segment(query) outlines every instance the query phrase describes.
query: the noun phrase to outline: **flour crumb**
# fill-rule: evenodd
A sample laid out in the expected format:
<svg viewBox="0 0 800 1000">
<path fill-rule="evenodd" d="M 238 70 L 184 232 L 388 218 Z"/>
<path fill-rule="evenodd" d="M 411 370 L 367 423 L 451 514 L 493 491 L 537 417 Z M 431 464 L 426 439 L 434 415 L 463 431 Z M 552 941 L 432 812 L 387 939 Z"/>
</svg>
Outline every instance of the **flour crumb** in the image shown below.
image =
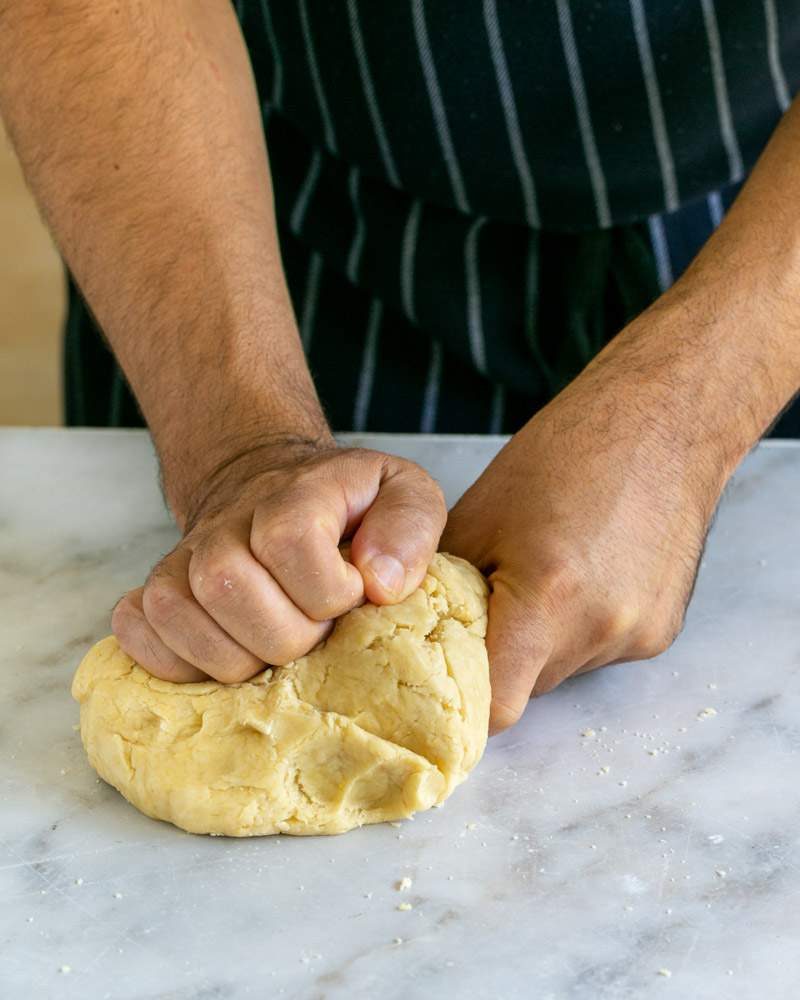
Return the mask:
<svg viewBox="0 0 800 1000">
<path fill-rule="evenodd" d="M 596 731 L 592 728 L 587 728 L 580 732 L 581 737 L 588 739 L 592 738 L 596 736 Z"/>
<path fill-rule="evenodd" d="M 658 975 L 667 978 L 671 978 L 672 974 L 671 970 L 667 968 L 660 968 L 658 971 Z"/>
<path fill-rule="evenodd" d="M 475 830 L 477 827 L 477 823 L 473 822 L 466 824 L 466 829 L 472 831 L 470 830 Z"/>
<path fill-rule="evenodd" d="M 717 869 L 716 868 L 715 873 L 719 878 L 726 878 L 728 873 L 727 870 L 723 869 Z"/>
<path fill-rule="evenodd" d="M 396 891 L 402 892 L 410 889 L 413 883 L 412 879 L 407 876 L 403 876 L 400 880 L 396 882 L 395 887 Z"/>
<path fill-rule="evenodd" d="M 413 905 L 407 902 L 399 903 L 396 909 L 399 911 L 410 911 L 413 909 Z"/>
<path fill-rule="evenodd" d="M 610 771 L 610 767 L 607 765 L 603 766 L 602 766 L 598 772 L 598 775 L 607 775 Z"/>
<path fill-rule="evenodd" d="M 404 943 L 404 939 L 400 937 L 395 937 L 392 942 L 396 945 L 401 945 Z"/>
<path fill-rule="evenodd" d="M 59 966 L 59 972 L 64 975 L 70 974 L 72 970 L 71 966 L 67 964 Z"/>
<path fill-rule="evenodd" d="M 720 834 L 713 834 L 708 836 L 708 840 L 711 844 L 718 845 L 724 842 L 724 836 Z"/>
<path fill-rule="evenodd" d="M 84 879 L 79 877 L 74 880 L 74 884 L 77 886 L 81 886 L 82 885 L 84 880 L 82 880 Z"/>
<path fill-rule="evenodd" d="M 628 782 L 626 781 L 628 780 L 622 780 L 618 782 L 618 785 L 623 788 L 627 787 Z"/>
<path fill-rule="evenodd" d="M 396 828 L 400 828 L 402 827 L 402 823 L 395 821 L 393 821 L 388 824 L 392 827 Z"/>
<path fill-rule="evenodd" d="M 706 707 L 698 712 L 697 716 L 698 720 L 703 721 L 707 719 L 715 717 L 718 714 L 716 709 L 712 707 Z"/>
<path fill-rule="evenodd" d="M 113 895 L 115 899 L 122 899 L 124 895 L 120 892 L 115 892 Z"/>
<path fill-rule="evenodd" d="M 712 682 L 709 682 L 707 686 L 708 690 L 716 690 L 717 688 L 717 684 Z"/>
</svg>

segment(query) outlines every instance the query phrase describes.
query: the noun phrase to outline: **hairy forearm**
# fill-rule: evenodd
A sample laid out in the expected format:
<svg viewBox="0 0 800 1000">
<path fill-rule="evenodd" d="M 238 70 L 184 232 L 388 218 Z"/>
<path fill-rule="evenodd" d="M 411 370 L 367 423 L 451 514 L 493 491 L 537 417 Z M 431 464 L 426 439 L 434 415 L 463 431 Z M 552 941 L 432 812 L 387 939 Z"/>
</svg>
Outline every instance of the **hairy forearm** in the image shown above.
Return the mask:
<svg viewBox="0 0 800 1000">
<path fill-rule="evenodd" d="M 180 519 L 205 475 L 251 442 L 270 435 L 326 436 L 328 432 L 305 364 L 280 263 L 268 167 L 256 95 L 246 50 L 228 0 L 149 0 L 26 0 L 26 4 L 0 3 L 0 106 L 28 179 L 57 242 L 134 389 L 162 459 L 168 497 Z"/>
<path fill-rule="evenodd" d="M 666 433 L 689 449 L 713 458 L 722 482 L 800 388 L 800 192 L 800 103 L 794 102 L 726 218 L 682 278 L 599 356 L 591 373 L 599 377 L 611 370 L 632 370 L 641 377 L 645 411 L 650 400 L 656 399 L 655 411 Z"/>
</svg>

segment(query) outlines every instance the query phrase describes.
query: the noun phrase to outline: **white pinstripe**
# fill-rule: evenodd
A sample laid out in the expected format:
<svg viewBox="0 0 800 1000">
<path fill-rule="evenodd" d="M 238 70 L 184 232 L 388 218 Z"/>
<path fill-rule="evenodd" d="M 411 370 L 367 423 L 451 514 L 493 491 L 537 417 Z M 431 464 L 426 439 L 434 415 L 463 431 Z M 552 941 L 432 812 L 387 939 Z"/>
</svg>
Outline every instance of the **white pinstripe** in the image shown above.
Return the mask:
<svg viewBox="0 0 800 1000">
<path fill-rule="evenodd" d="M 440 90 L 427 30 L 424 9 L 424 0 L 411 0 L 413 24 L 418 53 L 427 89 L 432 112 L 441 149 L 456 204 L 462 212 L 469 213 L 470 209 L 458 161 L 451 137 L 445 108 Z"/>
<path fill-rule="evenodd" d="M 306 0 L 298 0 L 298 7 L 309 69 L 321 116 L 327 146 L 332 152 L 337 153 L 337 146 L 333 124 L 320 74 L 309 23 L 307 5 Z"/>
<path fill-rule="evenodd" d="M 486 222 L 486 217 L 477 217 L 469 228 L 465 241 L 465 257 L 467 308 L 467 322 L 471 353 L 474 364 L 479 372 L 486 374 L 486 355 L 482 316 L 482 300 L 481 295 L 478 240 L 480 232 Z"/>
<path fill-rule="evenodd" d="M 381 116 L 367 57 L 358 14 L 357 0 L 348 0 L 348 10 L 351 35 L 366 103 L 372 122 L 383 163 L 390 181 L 396 187 L 400 187 L 400 181 L 383 121 Z"/>
<path fill-rule="evenodd" d="M 601 228 L 608 228 L 611 224 L 611 216 L 608 200 L 606 183 L 594 135 L 584 81 L 575 39 L 570 9 L 568 0 L 556 0 L 561 41 L 573 96 L 585 158 L 590 177 L 594 198 L 598 223 Z"/>
<path fill-rule="evenodd" d="M 645 14 L 642 0 L 629 0 L 633 24 L 645 86 L 654 140 L 659 161 L 666 211 L 673 211 L 679 207 L 679 195 L 674 162 L 665 120 L 657 75 L 654 64 Z"/>
<path fill-rule="evenodd" d="M 720 224 L 724 216 L 724 208 L 720 194 L 717 190 L 708 194 L 707 198 L 707 202 L 709 213 L 713 228 L 716 229 Z"/>
<path fill-rule="evenodd" d="M 304 290 L 300 327 L 301 340 L 305 353 L 309 352 L 314 330 L 322 265 L 322 258 L 317 252 L 310 255 L 307 277 Z"/>
<path fill-rule="evenodd" d="M 442 356 L 443 352 L 441 342 L 434 339 L 431 343 L 431 354 L 423 401 L 423 405 L 420 426 L 420 433 L 433 433 L 435 430 L 442 370 Z"/>
<path fill-rule="evenodd" d="M 404 230 L 401 253 L 401 296 L 404 310 L 406 314 L 413 322 L 417 323 L 414 288 L 416 250 L 422 206 L 421 200 L 415 199 L 412 203 Z"/>
<path fill-rule="evenodd" d="M 377 353 L 383 307 L 381 300 L 373 298 L 370 307 L 367 324 L 367 329 L 358 384 L 354 406 L 353 421 L 353 430 L 358 431 L 364 431 L 366 427 L 374 380 L 377 358 Z"/>
<path fill-rule="evenodd" d="M 700 0 L 702 9 L 708 44 L 716 102 L 721 134 L 728 158 L 730 180 L 734 182 L 740 180 L 744 173 L 743 165 L 737 137 L 735 132 L 727 85 L 719 33 L 713 0 Z"/>
<path fill-rule="evenodd" d="M 763 0 L 764 11 L 766 23 L 768 62 L 778 104 L 782 112 L 787 110 L 791 101 L 789 90 L 781 61 L 779 41 L 779 27 L 774 0 Z"/>
<path fill-rule="evenodd" d="M 360 202 L 360 174 L 357 168 L 353 167 L 350 171 L 348 184 L 355 222 L 354 233 L 347 259 L 346 272 L 349 279 L 352 283 L 357 283 L 360 264 L 366 233 L 365 221 Z"/>
<path fill-rule="evenodd" d="M 488 433 L 495 435 L 502 433 L 502 426 L 505 409 L 506 393 L 505 387 L 497 382 L 494 387 L 492 398 L 491 409 Z"/>
<path fill-rule="evenodd" d="M 263 23 L 273 58 L 273 84 L 270 104 L 280 107 L 283 95 L 283 65 L 281 55 L 279 50 L 269 7 L 269 0 L 261 0 L 261 7 Z"/>
<path fill-rule="evenodd" d="M 497 13 L 495 0 L 484 0 L 483 10 L 490 51 L 494 68 L 512 154 L 522 190 L 526 221 L 530 227 L 539 227 L 539 215 L 534 181 L 523 142 L 513 89 L 507 65 Z"/>
<path fill-rule="evenodd" d="M 664 293 L 673 283 L 673 272 L 666 235 L 662 218 L 657 215 L 651 215 L 648 220 L 649 231 L 656 264 L 657 273 L 660 290 Z"/>
<path fill-rule="evenodd" d="M 322 153 L 314 148 L 307 173 L 294 204 L 290 218 L 290 229 L 296 235 L 300 235 L 308 207 L 320 175 L 322 162 Z"/>
</svg>

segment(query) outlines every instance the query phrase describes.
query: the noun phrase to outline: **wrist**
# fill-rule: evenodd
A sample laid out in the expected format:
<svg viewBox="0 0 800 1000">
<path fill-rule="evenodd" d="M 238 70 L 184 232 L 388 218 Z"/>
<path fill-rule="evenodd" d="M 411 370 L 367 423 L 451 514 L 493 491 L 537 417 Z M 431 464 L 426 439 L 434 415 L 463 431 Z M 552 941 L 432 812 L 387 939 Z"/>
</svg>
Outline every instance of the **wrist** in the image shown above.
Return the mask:
<svg viewBox="0 0 800 1000">
<path fill-rule="evenodd" d="M 301 461 L 310 455 L 336 447 L 333 437 L 321 413 L 318 420 L 309 420 L 309 413 L 290 423 L 280 423 L 268 418 L 248 427 L 242 422 L 236 432 L 216 435 L 212 439 L 198 440 L 179 449 L 159 449 L 162 487 L 166 501 L 180 529 L 187 531 L 200 515 L 222 502 L 222 497 L 241 488 L 254 474 Z"/>
</svg>

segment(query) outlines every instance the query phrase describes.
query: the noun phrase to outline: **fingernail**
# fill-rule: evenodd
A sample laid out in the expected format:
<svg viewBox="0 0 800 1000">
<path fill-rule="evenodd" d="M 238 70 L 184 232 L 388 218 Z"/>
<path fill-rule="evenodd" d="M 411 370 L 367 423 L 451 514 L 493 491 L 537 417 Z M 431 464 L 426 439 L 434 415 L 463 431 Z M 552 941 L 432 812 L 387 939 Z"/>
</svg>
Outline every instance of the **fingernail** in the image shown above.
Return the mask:
<svg viewBox="0 0 800 1000">
<path fill-rule="evenodd" d="M 369 572 L 373 575 L 384 590 L 397 594 L 403 590 L 406 574 L 404 566 L 393 555 L 379 554 L 371 559 L 367 566 Z"/>
</svg>

